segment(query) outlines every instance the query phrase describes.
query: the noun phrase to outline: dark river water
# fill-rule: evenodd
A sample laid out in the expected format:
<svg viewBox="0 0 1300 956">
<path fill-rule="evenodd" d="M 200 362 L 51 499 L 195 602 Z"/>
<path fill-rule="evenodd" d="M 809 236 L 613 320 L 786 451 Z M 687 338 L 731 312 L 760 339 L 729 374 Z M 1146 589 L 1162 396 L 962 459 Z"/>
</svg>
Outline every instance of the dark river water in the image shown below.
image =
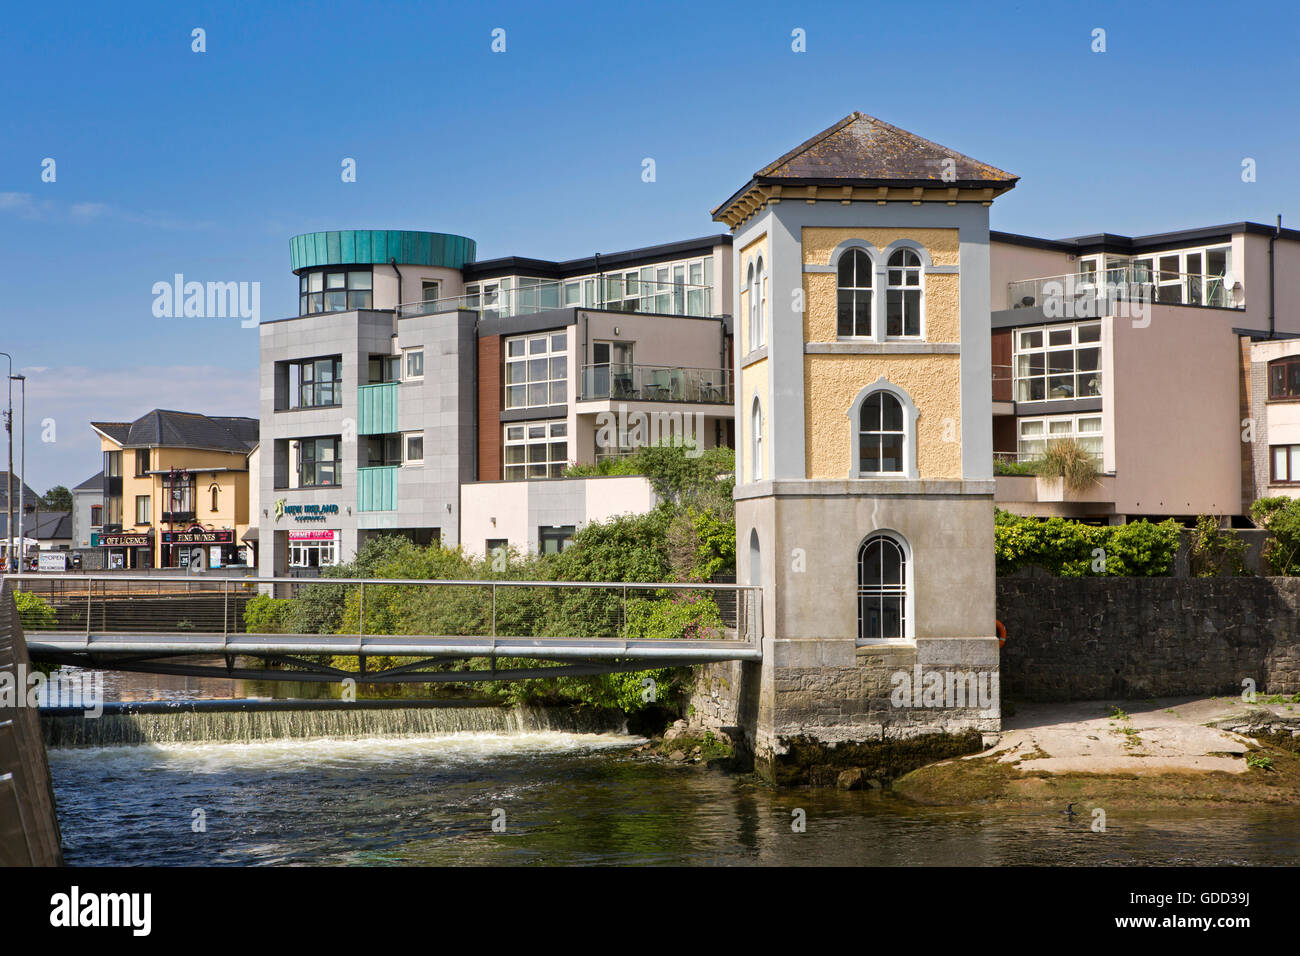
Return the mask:
<svg viewBox="0 0 1300 956">
<path fill-rule="evenodd" d="M 183 743 L 50 751 L 50 760 L 69 865 L 229 865 L 654 864 L 733 865 L 1290 864 L 1300 861 L 1300 811 L 1112 812 L 1105 833 L 1093 833 L 1086 815 L 1069 820 L 1054 812 L 991 812 L 913 807 L 887 794 L 827 791 L 775 791 L 721 772 L 634 757 L 630 751 L 641 740 L 623 735 L 540 732 L 225 743 Z M 803 811 L 804 832 L 794 832 L 795 811 Z"/>
</svg>

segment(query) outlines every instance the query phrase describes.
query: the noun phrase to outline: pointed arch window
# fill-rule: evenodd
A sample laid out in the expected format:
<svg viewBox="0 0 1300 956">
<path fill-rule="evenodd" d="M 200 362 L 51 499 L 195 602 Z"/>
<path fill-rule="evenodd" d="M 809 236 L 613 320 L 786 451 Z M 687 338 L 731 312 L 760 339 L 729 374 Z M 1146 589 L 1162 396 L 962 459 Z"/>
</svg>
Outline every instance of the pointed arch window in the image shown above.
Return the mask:
<svg viewBox="0 0 1300 956">
<path fill-rule="evenodd" d="M 839 337 L 872 337 L 872 305 L 874 264 L 870 256 L 861 248 L 850 248 L 843 253 L 838 261 L 837 314 L 837 333 Z"/>
<path fill-rule="evenodd" d="M 923 296 L 921 259 L 912 248 L 900 248 L 893 252 L 888 260 L 886 300 L 887 305 L 886 334 L 891 337 L 920 337 L 922 333 L 922 304 Z"/>
<path fill-rule="evenodd" d="M 882 533 L 870 536 L 861 545 L 858 554 L 858 641 L 905 639 L 908 633 L 909 573 L 906 551 L 903 543 L 891 535 Z"/>
<path fill-rule="evenodd" d="M 751 418 L 751 480 L 756 482 L 763 480 L 763 449 L 762 412 L 759 400 L 756 396 L 752 404 Z"/>
</svg>

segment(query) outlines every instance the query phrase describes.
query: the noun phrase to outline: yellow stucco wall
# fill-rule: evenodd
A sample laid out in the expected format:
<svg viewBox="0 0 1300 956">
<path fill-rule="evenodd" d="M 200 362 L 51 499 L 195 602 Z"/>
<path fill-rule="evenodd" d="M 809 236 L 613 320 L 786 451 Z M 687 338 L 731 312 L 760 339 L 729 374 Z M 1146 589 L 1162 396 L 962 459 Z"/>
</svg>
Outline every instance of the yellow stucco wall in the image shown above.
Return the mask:
<svg viewBox="0 0 1300 956">
<path fill-rule="evenodd" d="M 881 250 L 898 239 L 911 239 L 925 246 L 935 266 L 958 266 L 959 234 L 956 228 L 907 228 L 805 227 L 802 231 L 802 245 L 805 264 L 829 265 L 831 252 L 843 241 L 854 238 L 865 240 Z"/>
<path fill-rule="evenodd" d="M 752 482 L 753 471 L 751 465 L 751 422 L 753 399 L 757 393 L 762 409 L 762 426 L 763 475 L 770 479 L 771 473 L 770 411 L 768 397 L 768 359 L 763 359 L 743 368 L 740 375 L 741 399 L 740 421 L 736 430 L 737 437 L 740 444 L 739 454 L 741 482 Z"/>
<path fill-rule="evenodd" d="M 958 256 L 958 231 L 954 229 L 893 229 L 805 228 L 802 233 L 803 263 L 807 265 L 827 265 L 834 248 L 846 240 L 855 238 L 865 240 L 880 250 L 899 239 L 906 238 L 921 243 L 929 252 L 934 265 L 956 265 Z M 959 274 L 924 275 L 924 322 L 923 337 L 926 342 L 959 343 L 960 337 Z M 804 337 L 807 342 L 832 342 L 837 340 L 836 316 L 837 276 L 833 273 L 805 273 L 803 277 L 805 294 Z M 875 296 L 883 295 L 884 289 L 876 289 Z"/>
<path fill-rule="evenodd" d="M 917 407 L 917 469 L 921 479 L 961 479 L 960 408 L 960 356 L 956 354 L 892 353 L 888 354 L 805 355 L 805 473 L 809 479 L 844 479 L 852 470 L 854 425 L 846 414 L 860 390 L 882 376 L 908 393 Z M 803 264 L 828 265 L 834 248 L 847 239 L 862 239 L 881 251 L 897 239 L 909 239 L 925 245 L 935 266 L 958 265 L 959 237 L 957 229 L 805 228 L 802 232 Z M 959 274 L 928 274 L 924 278 L 924 342 L 929 343 L 960 343 Z M 806 342 L 836 342 L 836 277 L 835 273 L 805 273 L 804 337 Z"/>
<path fill-rule="evenodd" d="M 738 298 L 737 316 L 742 355 L 752 350 L 754 346 L 749 342 L 749 292 L 747 286 L 748 264 L 761 254 L 766 269 L 770 273 L 768 237 L 765 233 L 741 248 L 739 260 L 739 275 L 738 284 L 740 291 Z M 768 321 L 765 315 L 764 322 Z"/>
<path fill-rule="evenodd" d="M 961 479 L 959 354 L 907 354 L 901 355 L 805 355 L 806 430 L 805 435 L 806 477 L 812 479 L 843 479 L 849 476 L 852 463 L 854 425 L 847 413 L 860 390 L 883 376 L 909 394 L 918 409 L 917 428 L 917 468 L 920 479 Z"/>
<path fill-rule="evenodd" d="M 247 454 L 177 448 L 152 448 L 150 452 L 149 471 L 176 468 L 189 470 L 195 477 L 193 506 L 196 522 L 206 527 L 235 530 L 237 543 L 249 526 L 249 475 L 247 471 L 204 472 L 203 468 L 247 469 Z M 122 451 L 122 523 L 124 530 L 144 533 L 152 528 L 166 530 L 162 515 L 167 509 L 163 489 L 163 475 L 136 476 L 136 449 L 122 449 L 110 440 L 101 437 L 101 451 Z M 136 525 L 136 496 L 150 496 L 150 524 Z M 162 544 L 156 536 L 154 542 L 155 567 L 160 563 Z M 214 483 L 218 486 L 218 509 L 212 510 L 211 488 Z"/>
</svg>

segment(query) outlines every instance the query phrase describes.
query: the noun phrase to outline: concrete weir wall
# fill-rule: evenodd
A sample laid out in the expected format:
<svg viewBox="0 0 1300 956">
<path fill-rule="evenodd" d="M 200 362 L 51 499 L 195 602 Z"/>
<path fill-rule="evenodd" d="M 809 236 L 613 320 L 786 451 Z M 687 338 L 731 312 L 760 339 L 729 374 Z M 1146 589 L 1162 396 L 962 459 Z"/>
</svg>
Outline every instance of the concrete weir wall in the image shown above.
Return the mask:
<svg viewBox="0 0 1300 956">
<path fill-rule="evenodd" d="M 0 677 L 13 689 L 13 695 L 0 695 L 0 866 L 62 865 L 61 842 L 50 775 L 42 735 L 38 710 L 25 705 L 27 689 L 25 675 L 32 671 L 21 626 L 9 582 L 0 584 Z"/>
<path fill-rule="evenodd" d="M 1053 701 L 1242 693 L 1244 679 L 1252 679 L 1259 693 L 1300 693 L 1300 579 L 1271 577 L 1213 578 L 1086 578 L 1014 577 L 997 580 L 998 617 L 1007 627 L 1008 641 L 1002 653 L 1002 693 L 1009 698 L 1028 701 Z"/>
</svg>

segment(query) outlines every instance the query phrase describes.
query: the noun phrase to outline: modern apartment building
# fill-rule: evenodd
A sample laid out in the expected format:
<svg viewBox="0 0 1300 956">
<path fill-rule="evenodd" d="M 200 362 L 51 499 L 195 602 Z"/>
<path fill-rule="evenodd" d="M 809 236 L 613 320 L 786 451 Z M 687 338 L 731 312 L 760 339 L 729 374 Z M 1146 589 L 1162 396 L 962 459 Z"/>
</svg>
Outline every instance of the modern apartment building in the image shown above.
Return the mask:
<svg viewBox="0 0 1300 956">
<path fill-rule="evenodd" d="M 515 257 L 478 262 L 473 239 L 427 232 L 349 230 L 302 235 L 291 240 L 291 265 L 299 281 L 299 315 L 261 325 L 261 434 L 266 453 L 259 483 L 264 574 L 306 573 L 348 559 L 370 536 L 399 532 L 418 542 L 461 544 L 462 500 L 479 483 L 518 483 L 505 502 L 496 489 L 476 505 L 473 536 L 463 542 L 470 551 L 487 545 L 481 520 L 523 502 L 527 532 L 500 536 L 522 551 L 563 544 L 571 513 L 606 513 L 563 495 L 562 516 L 550 523 L 525 483 L 558 479 L 570 463 L 588 463 L 681 433 L 704 448 L 732 442 L 730 236 L 722 235 L 562 262 Z"/>
<path fill-rule="evenodd" d="M 258 440 L 258 420 L 242 417 L 214 417 L 193 413 L 155 409 L 133 422 L 91 422 L 100 439 L 103 456 L 102 497 L 99 519 L 97 546 L 105 555 L 103 566 L 112 569 L 220 567 L 254 564 L 256 546 L 245 537 L 250 528 L 250 456 L 254 455 Z"/>
<path fill-rule="evenodd" d="M 1259 493 L 1250 428 L 1264 416 L 1264 398 L 1251 399 L 1250 342 L 1300 335 L 1300 231 L 1244 222 L 1130 238 L 1108 234 L 1053 241 L 993 231 L 990 236 L 994 454 L 1023 461 L 1039 456 L 1054 438 L 1074 437 L 1095 454 L 1101 474 L 1090 490 L 1076 494 L 1063 489 L 1061 483 L 1028 477 L 998 476 L 998 506 L 1026 514 L 1073 516 L 1111 522 L 1144 517 L 1244 516 Z"/>
</svg>

